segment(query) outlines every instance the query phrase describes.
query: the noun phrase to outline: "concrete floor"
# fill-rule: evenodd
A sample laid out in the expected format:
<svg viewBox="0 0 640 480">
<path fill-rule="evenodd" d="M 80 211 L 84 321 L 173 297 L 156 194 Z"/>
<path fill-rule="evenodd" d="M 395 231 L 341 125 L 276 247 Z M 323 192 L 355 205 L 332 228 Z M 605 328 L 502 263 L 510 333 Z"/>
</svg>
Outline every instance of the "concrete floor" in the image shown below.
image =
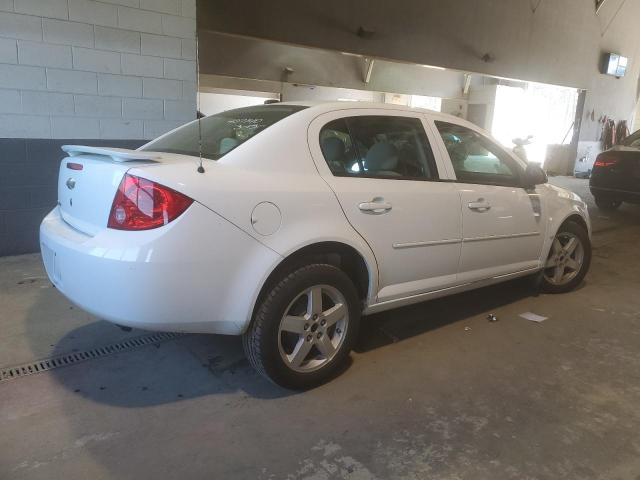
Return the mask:
<svg viewBox="0 0 640 480">
<path fill-rule="evenodd" d="M 517 281 L 368 317 L 350 367 L 332 383 L 299 395 L 273 386 L 255 374 L 243 359 L 239 338 L 193 335 L 0 384 L 0 479 L 204 478 L 211 479 L 562 479 L 640 479 L 640 387 L 640 207 L 625 205 L 617 212 L 605 214 L 591 209 L 595 229 L 593 266 L 583 286 L 571 294 L 533 296 L 527 282 Z M 139 330 L 126 333 L 71 306 L 46 280 L 36 255 L 0 259 L 0 367 L 104 345 L 143 334 Z M 551 182 L 569 187 L 593 203 L 585 180 L 554 178 Z M 525 311 L 549 317 L 540 325 L 518 317 Z M 487 313 L 496 313 L 499 322 L 487 322 Z"/>
</svg>

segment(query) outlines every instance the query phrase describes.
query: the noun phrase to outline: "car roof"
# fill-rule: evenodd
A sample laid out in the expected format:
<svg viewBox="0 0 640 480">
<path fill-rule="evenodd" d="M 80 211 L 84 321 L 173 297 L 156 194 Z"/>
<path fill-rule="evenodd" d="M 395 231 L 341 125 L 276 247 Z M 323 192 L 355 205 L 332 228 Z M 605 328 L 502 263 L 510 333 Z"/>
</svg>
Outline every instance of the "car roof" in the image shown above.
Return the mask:
<svg viewBox="0 0 640 480">
<path fill-rule="evenodd" d="M 336 101 L 332 102 L 322 101 L 292 101 L 288 102 L 280 102 L 269 104 L 274 106 L 281 105 L 288 105 L 308 107 L 305 112 L 314 116 L 333 111 L 340 110 L 367 109 L 373 109 L 395 111 L 404 111 L 416 113 L 428 114 L 435 118 L 463 125 L 471 124 L 474 128 L 478 128 L 466 120 L 456 116 L 428 109 L 380 102 L 350 101 Z"/>
<path fill-rule="evenodd" d="M 500 142 L 492 136 L 490 132 L 463 118 L 457 116 L 422 108 L 378 102 L 350 101 L 323 102 L 313 101 L 293 101 L 291 102 L 279 102 L 268 105 L 291 105 L 308 107 L 294 114 L 299 118 L 303 118 L 307 121 L 310 122 L 324 113 L 339 111 L 345 112 L 343 116 L 348 116 L 348 110 L 358 110 L 369 109 L 408 112 L 419 114 L 428 115 L 433 121 L 441 121 L 458 125 L 480 132 L 494 142 L 500 145 Z M 522 163 L 522 160 L 516 156 L 510 155 L 517 161 Z M 502 145 L 502 147 L 505 151 L 509 151 L 508 147 Z"/>
</svg>

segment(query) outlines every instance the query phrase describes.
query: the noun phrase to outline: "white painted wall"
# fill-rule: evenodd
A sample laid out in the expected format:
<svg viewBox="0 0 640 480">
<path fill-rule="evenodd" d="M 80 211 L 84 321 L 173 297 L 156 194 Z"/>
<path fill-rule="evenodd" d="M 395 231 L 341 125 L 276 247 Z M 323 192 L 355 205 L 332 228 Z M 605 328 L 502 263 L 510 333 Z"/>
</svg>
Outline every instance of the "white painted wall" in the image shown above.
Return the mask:
<svg viewBox="0 0 640 480">
<path fill-rule="evenodd" d="M 602 152 L 602 143 L 599 141 L 579 141 L 577 148 L 577 153 L 576 162 L 574 168 L 574 172 L 577 174 L 588 174 L 593 169 L 593 165 L 598 154 Z"/>
<path fill-rule="evenodd" d="M 267 100 L 277 98 L 277 95 L 263 94 L 266 96 L 257 96 L 237 94 L 211 93 L 201 91 L 198 95 L 198 110 L 205 115 L 213 115 L 227 110 L 256 105 L 262 105 Z"/>
<path fill-rule="evenodd" d="M 196 111 L 196 0 L 1 0 L 0 5 L 0 138 L 81 138 L 104 139 L 146 139 L 153 138 L 195 117 Z"/>
<path fill-rule="evenodd" d="M 441 106 L 441 112 L 463 118 L 467 119 L 468 103 L 466 99 L 443 99 Z"/>
<path fill-rule="evenodd" d="M 378 92 L 341 88 L 293 84 L 284 84 L 282 92 L 282 101 L 330 101 L 347 100 L 376 102 L 380 102 L 384 101 L 384 95 Z"/>
<path fill-rule="evenodd" d="M 283 101 L 362 101 L 379 102 L 384 101 L 384 94 L 378 92 L 317 86 L 293 84 L 280 85 Z M 278 98 L 280 94 L 263 92 L 244 92 L 240 90 L 233 92 L 229 90 L 219 89 L 220 93 L 216 92 L 214 88 L 207 88 L 208 91 L 198 93 L 198 108 L 204 115 L 210 115 L 235 108 L 264 104 L 265 100 Z"/>
<path fill-rule="evenodd" d="M 489 130 L 493 122 L 493 118 L 496 98 L 497 85 L 493 84 L 494 85 L 472 85 L 469 91 L 468 105 L 478 104 L 481 105 L 486 105 L 486 112 L 484 122 L 484 127 Z"/>
</svg>

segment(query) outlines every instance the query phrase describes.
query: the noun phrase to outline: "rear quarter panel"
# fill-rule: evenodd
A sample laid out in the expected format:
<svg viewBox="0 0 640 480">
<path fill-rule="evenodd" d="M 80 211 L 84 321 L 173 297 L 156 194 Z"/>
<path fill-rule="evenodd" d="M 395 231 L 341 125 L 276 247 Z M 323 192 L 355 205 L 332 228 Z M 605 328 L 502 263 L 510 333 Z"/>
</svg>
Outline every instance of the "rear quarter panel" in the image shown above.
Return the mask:
<svg viewBox="0 0 640 480">
<path fill-rule="evenodd" d="M 281 257 L 199 203 L 194 203 L 176 220 L 161 228 L 130 233 L 106 228 L 94 237 L 78 233 L 59 217 L 57 208 L 46 217 L 41 226 L 40 237 L 48 273 L 58 289 L 76 304 L 91 313 L 115 323 L 146 329 L 208 333 L 238 334 L 244 331 L 253 307 L 254 298 L 247 287 L 249 279 L 257 278 Z M 52 251 L 56 252 L 53 261 L 48 253 Z"/>
<path fill-rule="evenodd" d="M 349 224 L 333 192 L 320 176 L 311 157 L 307 140 L 308 119 L 292 115 L 262 132 L 249 141 L 241 145 L 217 161 L 203 160 L 205 173 L 198 173 L 195 164 L 174 163 L 153 165 L 133 169 L 129 172 L 161 183 L 186 194 L 238 227 L 258 241 L 284 258 L 303 247 L 320 242 L 331 241 L 344 243 L 356 249 L 363 257 L 369 269 L 370 286 L 369 297 L 373 299 L 376 293 L 378 273 L 375 257 L 366 242 Z M 268 235 L 259 234 L 252 224 L 252 211 L 261 202 L 268 202 L 276 206 L 280 214 L 280 224 L 276 231 Z M 279 261 L 267 268 L 258 286 L 254 271 L 247 282 L 256 284 L 255 298 L 270 272 L 277 267 Z M 212 246 L 216 238 L 211 238 Z"/>
</svg>

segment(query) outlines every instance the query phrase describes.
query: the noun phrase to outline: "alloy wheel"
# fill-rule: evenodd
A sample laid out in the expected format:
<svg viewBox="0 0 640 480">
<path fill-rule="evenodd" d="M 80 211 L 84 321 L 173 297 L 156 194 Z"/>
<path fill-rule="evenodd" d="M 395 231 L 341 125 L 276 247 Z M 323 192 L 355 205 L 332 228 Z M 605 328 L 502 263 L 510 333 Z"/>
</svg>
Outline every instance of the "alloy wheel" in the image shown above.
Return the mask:
<svg viewBox="0 0 640 480">
<path fill-rule="evenodd" d="M 297 372 L 306 373 L 317 370 L 330 362 L 336 355 L 345 340 L 349 321 L 347 301 L 340 291 L 329 285 L 316 285 L 298 294 L 287 308 L 280 322 L 278 333 L 278 347 L 282 359 L 288 367 Z"/>
<path fill-rule="evenodd" d="M 574 234 L 566 231 L 558 233 L 554 239 L 549 256 L 546 262 L 544 272 L 545 279 L 552 285 L 564 285 L 572 281 L 579 273 L 582 267 L 584 260 L 584 247 L 580 239 Z"/>
</svg>

